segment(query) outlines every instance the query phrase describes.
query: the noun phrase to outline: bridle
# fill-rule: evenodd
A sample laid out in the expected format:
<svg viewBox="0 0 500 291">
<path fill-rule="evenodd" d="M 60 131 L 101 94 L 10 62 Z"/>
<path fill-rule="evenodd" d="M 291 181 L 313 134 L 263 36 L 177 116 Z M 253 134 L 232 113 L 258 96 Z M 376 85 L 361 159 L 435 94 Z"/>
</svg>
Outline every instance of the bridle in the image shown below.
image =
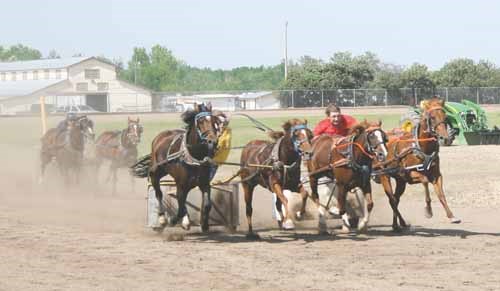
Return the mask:
<svg viewBox="0 0 500 291">
<path fill-rule="evenodd" d="M 425 132 L 437 137 L 443 138 L 436 130 L 439 125 L 444 124 L 446 127 L 446 119 L 439 122 L 433 126 L 432 125 L 432 117 L 431 112 L 435 111 L 436 110 L 440 110 L 445 114 L 446 114 L 442 106 L 435 106 L 425 110 L 424 117 L 427 127 L 426 131 Z"/>
<path fill-rule="evenodd" d="M 303 124 L 299 124 L 291 127 L 291 137 L 295 152 L 304 157 L 304 160 L 309 160 L 313 154 L 309 151 L 304 151 L 301 149 L 301 145 L 307 142 L 311 143 L 310 142 L 307 132 L 308 128 L 307 125 Z M 303 131 L 305 137 L 301 139 L 298 139 L 295 134 L 298 131 Z"/>
</svg>

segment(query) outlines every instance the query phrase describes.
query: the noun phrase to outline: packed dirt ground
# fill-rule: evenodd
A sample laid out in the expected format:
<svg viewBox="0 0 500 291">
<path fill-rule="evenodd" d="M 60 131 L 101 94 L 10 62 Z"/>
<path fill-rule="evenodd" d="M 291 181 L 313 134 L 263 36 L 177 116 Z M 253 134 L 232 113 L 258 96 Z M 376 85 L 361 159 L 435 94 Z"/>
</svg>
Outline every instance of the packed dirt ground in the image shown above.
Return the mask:
<svg viewBox="0 0 500 291">
<path fill-rule="evenodd" d="M 45 184 L 37 185 L 37 148 L 23 148 L 2 144 L 0 148 L 2 165 L 0 171 L 0 290 L 279 290 L 423 290 L 428 289 L 463 290 L 468 289 L 497 290 L 500 285 L 500 197 L 500 181 L 499 177 L 500 146 L 453 146 L 440 150 L 447 198 L 455 215 L 462 219 L 462 224 L 450 225 L 437 198 L 433 195 L 434 218 L 425 219 L 423 190 L 420 185 L 410 186 L 402 199 L 401 211 L 412 225 L 406 232 L 396 234 L 391 231 L 392 213 L 380 186 L 374 186 L 375 205 L 369 230 L 365 233 L 339 234 L 339 220 L 329 220 L 330 235 L 317 235 L 314 221 L 299 222 L 295 231 L 279 231 L 271 216 L 271 194 L 261 189 L 256 193 L 254 201 L 254 226 L 263 239 L 249 242 L 245 237 L 246 220 L 242 201 L 240 207 L 240 226 L 236 234 L 225 233 L 223 228 L 213 228 L 208 235 L 200 233 L 199 227 L 193 227 L 189 233 L 177 228 L 168 228 L 160 235 L 145 227 L 146 213 L 145 180 L 137 180 L 133 188 L 125 170 L 120 175 L 120 183 L 117 195 L 110 194 L 110 186 L 104 182 L 105 168 L 100 171 L 98 182 L 87 172 L 79 185 L 66 189 L 59 183 L 57 170 L 51 168 Z M 228 175 L 233 169 L 223 168 L 220 175 Z M 172 241 L 172 233 L 184 240 Z"/>
</svg>

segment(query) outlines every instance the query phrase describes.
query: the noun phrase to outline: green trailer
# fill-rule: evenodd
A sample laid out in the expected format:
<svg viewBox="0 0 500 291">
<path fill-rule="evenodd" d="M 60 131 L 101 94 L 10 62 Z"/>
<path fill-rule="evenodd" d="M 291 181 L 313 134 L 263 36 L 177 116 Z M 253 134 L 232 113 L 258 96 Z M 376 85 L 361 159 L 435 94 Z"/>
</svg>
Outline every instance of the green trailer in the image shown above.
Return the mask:
<svg viewBox="0 0 500 291">
<path fill-rule="evenodd" d="M 439 142 L 443 145 L 448 146 L 452 144 L 467 145 L 500 144 L 500 131 L 495 125 L 492 130 L 488 126 L 487 118 L 484 110 L 478 104 L 464 99 L 461 103 L 455 102 L 446 102 L 444 109 L 447 115 L 447 125 L 450 138 Z M 412 107 L 408 112 L 403 115 L 400 121 L 400 125 L 404 130 L 409 131 L 420 121 L 421 108 Z"/>
</svg>

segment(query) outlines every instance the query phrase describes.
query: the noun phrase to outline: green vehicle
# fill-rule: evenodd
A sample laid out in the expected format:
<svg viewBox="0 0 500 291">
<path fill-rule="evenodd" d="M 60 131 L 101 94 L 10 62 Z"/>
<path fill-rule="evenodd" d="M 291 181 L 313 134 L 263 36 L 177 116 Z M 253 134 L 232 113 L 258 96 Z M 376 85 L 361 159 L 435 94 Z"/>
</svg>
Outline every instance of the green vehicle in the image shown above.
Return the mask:
<svg viewBox="0 0 500 291">
<path fill-rule="evenodd" d="M 485 112 L 478 104 L 463 99 L 461 103 L 455 102 L 446 102 L 444 107 L 448 119 L 447 123 L 449 139 L 440 141 L 441 145 L 450 146 L 455 140 L 455 144 L 464 145 L 500 144 L 500 131 L 495 125 L 493 129 L 489 129 Z M 419 122 L 420 118 L 421 108 L 412 107 L 407 113 L 403 115 L 400 121 L 401 128 L 406 131 L 411 131 L 414 126 Z"/>
</svg>

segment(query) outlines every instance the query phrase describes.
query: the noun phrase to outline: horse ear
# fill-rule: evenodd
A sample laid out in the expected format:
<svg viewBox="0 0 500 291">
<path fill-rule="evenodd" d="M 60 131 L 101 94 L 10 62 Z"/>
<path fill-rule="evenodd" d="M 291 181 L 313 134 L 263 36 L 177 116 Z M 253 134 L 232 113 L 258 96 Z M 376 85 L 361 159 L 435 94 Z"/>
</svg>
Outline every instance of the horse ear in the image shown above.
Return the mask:
<svg viewBox="0 0 500 291">
<path fill-rule="evenodd" d="M 381 127 L 382 125 L 382 121 L 380 118 L 378 121 L 378 127 Z"/>
<path fill-rule="evenodd" d="M 308 123 L 307 119 L 304 119 L 304 124 L 307 125 Z"/>
<path fill-rule="evenodd" d="M 443 99 L 439 99 L 439 103 L 443 108 L 445 104 L 445 100 Z"/>
<path fill-rule="evenodd" d="M 208 111 L 212 111 L 212 106 L 211 102 L 208 102 L 206 106 L 207 110 Z"/>
<path fill-rule="evenodd" d="M 284 130 L 285 131 L 289 131 L 291 129 L 291 125 L 290 121 L 285 122 L 282 126 L 282 127 Z"/>
</svg>

